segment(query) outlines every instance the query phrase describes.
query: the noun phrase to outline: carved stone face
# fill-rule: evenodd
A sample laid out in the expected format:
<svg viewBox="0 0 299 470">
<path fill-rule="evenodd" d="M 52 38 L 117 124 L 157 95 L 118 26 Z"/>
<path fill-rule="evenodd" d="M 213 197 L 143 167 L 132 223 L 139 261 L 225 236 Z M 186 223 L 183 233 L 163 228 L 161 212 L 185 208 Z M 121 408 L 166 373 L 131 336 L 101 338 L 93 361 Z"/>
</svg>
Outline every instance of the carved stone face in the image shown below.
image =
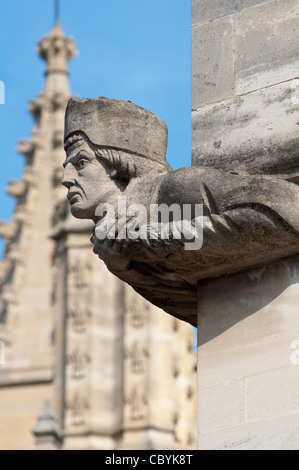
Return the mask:
<svg viewBox="0 0 299 470">
<path fill-rule="evenodd" d="M 115 204 L 120 193 L 115 183 L 110 177 L 105 168 L 105 164 L 99 161 L 93 151 L 85 140 L 80 140 L 71 145 L 67 150 L 67 156 L 64 165 L 64 170 L 62 183 L 68 190 L 67 198 L 68 198 L 73 216 L 82 219 L 91 219 L 95 220 L 95 211 L 97 206 L 101 203 L 106 203 Z"/>
</svg>

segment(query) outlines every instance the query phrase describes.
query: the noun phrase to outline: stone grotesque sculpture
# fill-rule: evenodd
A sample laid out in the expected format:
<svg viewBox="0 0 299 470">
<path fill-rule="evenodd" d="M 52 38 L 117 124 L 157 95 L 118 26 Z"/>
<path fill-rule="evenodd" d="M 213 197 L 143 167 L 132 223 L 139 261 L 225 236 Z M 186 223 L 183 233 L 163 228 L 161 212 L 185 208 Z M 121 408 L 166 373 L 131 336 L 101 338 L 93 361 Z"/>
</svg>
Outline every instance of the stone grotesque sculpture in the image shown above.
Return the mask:
<svg viewBox="0 0 299 470">
<path fill-rule="evenodd" d="M 266 264 L 297 253 L 299 249 L 299 189 L 296 184 L 283 179 L 269 176 L 236 174 L 208 167 L 188 167 L 173 171 L 166 161 L 167 127 L 159 118 L 152 113 L 132 103 L 100 97 L 95 99 L 71 99 L 67 107 L 65 126 L 65 147 L 67 156 L 64 166 L 63 184 L 68 188 L 68 198 L 74 217 L 92 219 L 96 225 L 92 239 L 94 251 L 105 263 L 110 271 L 129 284 L 144 297 L 167 312 L 195 325 L 197 314 L 197 284 L 207 279 Z M 168 237 L 162 237 L 160 232 L 151 234 L 150 206 L 161 207 L 162 203 L 170 209 L 175 204 L 184 219 L 183 206 L 190 207 L 191 225 L 196 219 L 194 209 L 200 205 L 202 209 L 201 225 L 202 243 L 197 249 L 186 249 L 186 238 L 184 233 L 179 237 L 174 235 L 175 215 L 169 222 Z M 142 207 L 146 209 L 146 222 L 143 236 L 129 237 L 120 236 L 125 226 L 130 224 L 135 217 L 119 214 L 119 201 L 125 200 L 127 206 Z M 119 222 L 116 230 L 114 225 L 105 237 L 98 237 L 96 227 L 103 222 L 107 212 L 96 209 L 107 202 L 114 210 Z M 140 227 L 134 225 L 137 234 Z"/>
</svg>

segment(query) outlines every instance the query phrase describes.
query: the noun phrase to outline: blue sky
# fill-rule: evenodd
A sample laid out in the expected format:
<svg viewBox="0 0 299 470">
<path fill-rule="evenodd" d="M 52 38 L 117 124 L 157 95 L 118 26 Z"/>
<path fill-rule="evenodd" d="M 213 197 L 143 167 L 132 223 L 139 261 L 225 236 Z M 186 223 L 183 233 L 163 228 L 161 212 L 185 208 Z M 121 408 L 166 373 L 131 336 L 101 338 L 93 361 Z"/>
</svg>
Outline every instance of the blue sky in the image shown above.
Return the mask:
<svg viewBox="0 0 299 470">
<path fill-rule="evenodd" d="M 131 101 L 154 112 L 167 123 L 169 130 L 168 160 L 174 169 L 191 164 L 191 123 L 190 46 L 191 2 L 187 0 L 78 0 L 60 0 L 60 22 L 66 34 L 74 37 L 79 55 L 70 61 L 70 78 L 72 93 L 84 97 L 104 96 Z M 14 199 L 4 193 L 9 179 L 20 179 L 23 169 L 23 156 L 17 154 L 16 147 L 19 139 L 29 137 L 33 126 L 32 116 L 26 111 L 29 101 L 37 96 L 43 87 L 45 64 L 36 53 L 36 42 L 50 31 L 54 20 L 54 0 L 15 0 L 11 2 L 0 2 L 0 79 L 5 85 L 5 104 L 0 105 L 1 169 L 0 176 L 0 220 L 9 220 L 14 209 Z M 0 241 L 0 255 L 4 246 Z"/>
</svg>

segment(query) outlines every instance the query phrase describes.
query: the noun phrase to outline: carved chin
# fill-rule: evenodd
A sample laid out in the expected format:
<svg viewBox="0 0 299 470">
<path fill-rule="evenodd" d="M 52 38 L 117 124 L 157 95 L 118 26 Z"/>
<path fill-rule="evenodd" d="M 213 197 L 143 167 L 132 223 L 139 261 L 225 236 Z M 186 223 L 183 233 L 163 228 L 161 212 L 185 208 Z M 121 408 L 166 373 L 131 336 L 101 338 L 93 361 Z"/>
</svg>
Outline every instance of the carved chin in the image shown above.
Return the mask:
<svg viewBox="0 0 299 470">
<path fill-rule="evenodd" d="M 71 205 L 71 212 L 73 216 L 79 219 L 93 219 L 95 214 L 95 210 L 93 208 L 81 207 L 83 206 L 79 204 L 81 203 L 75 203 Z"/>
</svg>

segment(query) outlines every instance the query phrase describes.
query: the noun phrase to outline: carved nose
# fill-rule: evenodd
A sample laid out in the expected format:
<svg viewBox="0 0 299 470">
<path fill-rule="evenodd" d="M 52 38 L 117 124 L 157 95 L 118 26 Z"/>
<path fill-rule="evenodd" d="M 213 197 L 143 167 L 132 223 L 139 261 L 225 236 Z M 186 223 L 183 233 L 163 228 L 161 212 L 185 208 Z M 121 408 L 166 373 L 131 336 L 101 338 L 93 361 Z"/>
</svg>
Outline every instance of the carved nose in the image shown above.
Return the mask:
<svg viewBox="0 0 299 470">
<path fill-rule="evenodd" d="M 68 164 L 64 169 L 62 179 L 62 185 L 64 185 L 67 189 L 71 189 L 69 188 L 74 185 L 74 175 L 72 169 L 71 169 Z"/>
</svg>

